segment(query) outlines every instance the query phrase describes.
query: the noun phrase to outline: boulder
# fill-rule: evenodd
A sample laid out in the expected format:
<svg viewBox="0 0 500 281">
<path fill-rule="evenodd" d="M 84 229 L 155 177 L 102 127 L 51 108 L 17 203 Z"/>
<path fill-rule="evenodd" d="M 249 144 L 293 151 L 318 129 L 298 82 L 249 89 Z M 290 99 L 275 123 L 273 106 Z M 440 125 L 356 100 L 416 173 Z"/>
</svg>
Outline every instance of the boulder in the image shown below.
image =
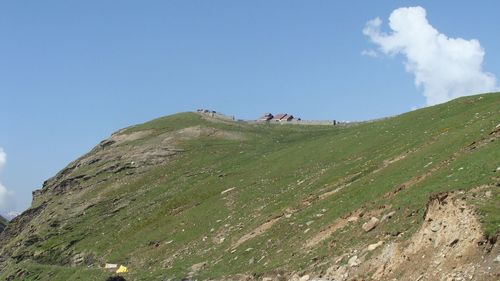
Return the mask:
<svg viewBox="0 0 500 281">
<path fill-rule="evenodd" d="M 305 275 L 303 276 L 298 280 L 301 281 L 306 281 L 310 280 L 310 276 L 309 275 Z"/>
<path fill-rule="evenodd" d="M 383 241 L 379 241 L 379 242 L 369 245 L 367 248 L 368 251 L 372 251 L 376 249 L 381 246 L 384 242 Z"/>
<path fill-rule="evenodd" d="M 368 232 L 372 230 L 378 225 L 379 221 L 380 220 L 375 217 L 372 217 L 370 220 L 362 225 L 362 229 L 366 232 Z"/>
<path fill-rule="evenodd" d="M 352 257 L 348 260 L 348 266 L 351 267 L 355 267 L 360 265 L 361 263 L 361 262 L 356 255 Z"/>
<path fill-rule="evenodd" d="M 392 211 L 388 213 L 382 217 L 380 221 L 382 221 L 382 222 L 388 219 L 391 219 L 394 215 L 396 212 L 394 211 Z"/>
<path fill-rule="evenodd" d="M 191 271 L 193 272 L 197 272 L 203 269 L 207 266 L 207 263 L 205 262 L 200 262 L 202 263 L 193 264 L 191 267 Z"/>
</svg>

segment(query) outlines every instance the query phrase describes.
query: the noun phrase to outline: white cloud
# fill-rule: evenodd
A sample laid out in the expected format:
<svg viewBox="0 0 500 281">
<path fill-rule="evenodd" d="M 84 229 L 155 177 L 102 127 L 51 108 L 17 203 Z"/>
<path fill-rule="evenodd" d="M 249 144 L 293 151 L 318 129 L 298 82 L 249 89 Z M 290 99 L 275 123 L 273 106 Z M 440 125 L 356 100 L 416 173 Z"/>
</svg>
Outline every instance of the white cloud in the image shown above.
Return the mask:
<svg viewBox="0 0 500 281">
<path fill-rule="evenodd" d="M 10 191 L 0 182 L 0 210 L 4 210 L 7 206 L 8 201 L 8 197 L 12 195 L 13 193 Z M 5 164 L 7 160 L 7 156 L 3 149 L 1 147 L 0 149 L 0 171 L 1 171 Z"/>
<path fill-rule="evenodd" d="M 6 154 L 3 149 L 3 148 L 0 147 L 0 170 L 2 169 L 6 162 L 7 158 Z"/>
<path fill-rule="evenodd" d="M 369 49 L 367 50 L 363 50 L 361 53 L 361 55 L 367 56 L 375 58 L 378 57 L 379 54 L 374 50 L 373 49 Z"/>
<path fill-rule="evenodd" d="M 373 43 L 377 44 L 381 53 L 388 55 L 394 55 L 401 54 L 406 56 L 405 67 L 407 71 L 414 74 L 416 87 L 422 88 L 428 105 L 440 103 L 462 96 L 498 90 L 495 76 L 482 70 L 482 65 L 485 53 L 478 40 L 467 40 L 460 38 L 450 38 L 436 30 L 428 21 L 426 17 L 426 10 L 420 6 L 394 9 L 389 18 L 389 26 L 392 32 L 386 33 L 381 31 L 382 19 L 376 18 L 367 22 L 363 32 Z"/>
</svg>

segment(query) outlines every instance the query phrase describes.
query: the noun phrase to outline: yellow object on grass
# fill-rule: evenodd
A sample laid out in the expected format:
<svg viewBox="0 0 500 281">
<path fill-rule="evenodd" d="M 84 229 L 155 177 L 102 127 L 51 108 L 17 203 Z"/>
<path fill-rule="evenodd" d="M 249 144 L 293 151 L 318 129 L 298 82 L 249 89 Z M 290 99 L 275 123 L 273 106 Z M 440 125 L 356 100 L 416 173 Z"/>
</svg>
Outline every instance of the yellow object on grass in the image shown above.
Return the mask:
<svg viewBox="0 0 500 281">
<path fill-rule="evenodd" d="M 116 273 L 127 273 L 128 271 L 127 267 L 123 266 L 124 265 L 119 265 L 121 266 L 117 269 Z"/>
</svg>

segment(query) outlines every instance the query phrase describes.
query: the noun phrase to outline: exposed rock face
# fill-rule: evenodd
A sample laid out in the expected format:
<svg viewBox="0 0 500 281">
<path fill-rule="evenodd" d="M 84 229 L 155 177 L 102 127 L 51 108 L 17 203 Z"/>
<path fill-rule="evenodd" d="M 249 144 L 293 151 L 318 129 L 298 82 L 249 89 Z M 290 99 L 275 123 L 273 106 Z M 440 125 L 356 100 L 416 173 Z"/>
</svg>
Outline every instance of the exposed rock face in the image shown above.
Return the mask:
<svg viewBox="0 0 500 281">
<path fill-rule="evenodd" d="M 163 163 L 172 156 L 183 150 L 176 148 L 177 142 L 172 133 L 168 133 L 154 137 L 149 136 L 151 132 L 147 131 L 143 131 L 128 133 L 123 133 L 119 131 L 101 143 L 84 156 L 71 163 L 54 177 L 44 182 L 42 189 L 38 190 L 33 193 L 35 204 L 45 193 L 60 195 L 77 188 L 84 188 L 89 185 L 86 182 L 93 184 L 92 179 L 106 173 L 116 174 L 126 170 L 126 174 L 132 174 L 147 169 L 149 167 Z M 140 142 L 141 140 L 145 141 L 139 145 L 135 145 L 134 142 Z"/>
<path fill-rule="evenodd" d="M 103 141 L 88 153 L 71 163 L 54 177 L 44 182 L 42 189 L 34 191 L 32 207 L 15 218 L 9 223 L 9 227 L 0 233 L 0 265 L 10 257 L 17 261 L 29 258 L 41 260 L 47 260 L 59 264 L 79 264 L 86 263 L 93 258 L 85 257 L 78 253 L 72 253 L 69 249 L 74 241 L 69 241 L 67 245 L 59 249 L 56 253 L 46 252 L 34 252 L 26 249 L 30 246 L 35 246 L 45 238 L 40 233 L 51 236 L 52 229 L 57 229 L 61 224 L 59 217 L 63 216 L 66 220 L 81 216 L 86 210 L 94 205 L 97 198 L 88 201 L 84 204 L 70 205 L 73 198 L 77 198 L 87 190 L 99 187 L 111 179 L 115 180 L 119 177 L 122 181 L 129 177 L 143 173 L 153 168 L 168 162 L 171 158 L 184 151 L 176 147 L 179 143 L 179 132 L 170 132 L 155 136 L 150 136 L 151 131 L 126 132 L 122 130 Z M 114 208 L 109 210 L 111 213 L 125 207 L 127 203 L 116 202 Z M 19 243 L 5 247 L 7 243 L 17 236 Z M 52 261 L 52 256 L 57 256 L 58 260 Z M 3 230 L 3 224 L 0 224 L 0 230 Z"/>
<path fill-rule="evenodd" d="M 98 195 L 85 200 L 79 199 L 87 193 L 98 190 L 103 186 L 107 186 L 107 190 L 120 187 L 127 183 L 140 178 L 152 170 L 168 164 L 184 152 L 183 146 L 186 142 L 200 138 L 205 138 L 231 140 L 244 140 L 244 133 L 227 131 L 208 127 L 194 126 L 176 130 L 165 130 L 161 131 L 124 129 L 113 134 L 107 139 L 101 142 L 89 152 L 73 162 L 53 177 L 44 182 L 42 188 L 33 192 L 33 200 L 31 208 L 27 210 L 12 220 L 9 224 L 9 228 L 4 228 L 6 221 L 0 220 L 0 269 L 8 260 L 16 263 L 25 260 L 31 260 L 44 264 L 53 264 L 67 266 L 95 266 L 103 262 L 89 253 L 75 252 L 72 246 L 86 235 L 90 235 L 92 230 L 88 230 L 71 240 L 49 250 L 38 250 L 37 248 L 44 240 L 58 235 L 58 231 L 67 226 L 67 222 L 84 216 L 87 211 L 92 208 L 102 200 Z M 105 210 L 105 215 L 109 217 L 127 207 L 133 199 L 125 198 L 119 198 L 111 202 L 110 208 Z M 8 243 L 16 239 L 16 243 Z"/>
<path fill-rule="evenodd" d="M 480 223 L 474 211 L 466 204 L 464 199 L 459 194 L 449 193 L 442 193 L 436 195 L 429 201 L 423 225 L 407 243 L 389 243 L 385 246 L 380 254 L 362 266 L 357 274 L 369 277 L 374 280 L 391 280 L 397 276 L 403 280 L 493 280 L 500 275 L 500 267 L 494 266 L 494 260 L 500 249 L 486 241 L 482 232 Z"/>
<path fill-rule="evenodd" d="M 17 260 L 22 260 L 26 256 L 26 252 L 21 251 L 16 253 L 15 249 L 16 247 L 10 248 L 4 247 L 10 240 L 14 238 L 25 230 L 30 222 L 47 206 L 43 204 L 37 207 L 29 209 L 9 222 L 9 227 L 4 229 L 4 231 L 0 233 L 0 249 L 3 249 L 0 252 L 0 264 L 8 258 L 11 257 Z M 33 235 L 29 235 L 23 244 L 18 243 L 18 247 L 33 244 L 38 239 Z"/>
</svg>

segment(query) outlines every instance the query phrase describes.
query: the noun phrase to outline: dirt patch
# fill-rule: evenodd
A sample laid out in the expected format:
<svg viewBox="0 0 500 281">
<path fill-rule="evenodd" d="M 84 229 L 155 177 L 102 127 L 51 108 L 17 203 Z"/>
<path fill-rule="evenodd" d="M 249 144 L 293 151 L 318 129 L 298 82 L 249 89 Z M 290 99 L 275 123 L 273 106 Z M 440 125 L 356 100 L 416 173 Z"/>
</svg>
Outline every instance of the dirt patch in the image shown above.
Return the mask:
<svg viewBox="0 0 500 281">
<path fill-rule="evenodd" d="M 317 245 L 330 237 L 337 231 L 342 229 L 348 225 L 351 222 L 357 221 L 361 212 L 362 211 L 358 210 L 348 216 L 341 218 L 337 219 L 334 223 L 330 225 L 326 228 L 322 230 L 317 234 L 307 241 L 305 245 L 306 248 L 311 248 Z"/>
<path fill-rule="evenodd" d="M 263 234 L 264 233 L 280 220 L 282 216 L 278 216 L 264 223 L 250 232 L 244 235 L 236 242 L 231 246 L 232 250 L 236 248 L 245 242 Z"/>
<path fill-rule="evenodd" d="M 344 188 L 350 185 L 350 182 L 349 184 L 343 185 L 335 189 L 324 193 L 319 195 L 318 198 L 318 200 L 322 200 L 329 197 L 330 196 L 337 193 L 343 189 Z"/>
<path fill-rule="evenodd" d="M 310 239 L 306 242 L 305 247 L 307 248 L 311 248 L 317 245 L 323 241 L 331 237 L 335 232 L 344 228 L 350 223 L 356 222 L 362 218 L 367 218 L 376 217 L 380 215 L 387 210 L 392 207 L 389 205 L 384 205 L 376 209 L 366 212 L 365 213 L 364 208 L 360 208 L 338 219 L 332 224 L 328 226 Z"/>
<path fill-rule="evenodd" d="M 138 131 L 129 133 L 125 133 L 119 132 L 112 135 L 107 141 L 112 141 L 116 144 L 120 144 L 122 143 L 129 142 L 145 138 L 153 132 L 152 130 L 145 130 L 143 131 Z"/>
<path fill-rule="evenodd" d="M 365 276 L 375 280 L 391 280 L 395 277 L 399 280 L 494 280 L 494 276 L 500 276 L 500 267 L 482 267 L 482 264 L 493 264 L 493 259 L 497 256 L 492 252 L 498 252 L 497 246 L 490 254 L 486 253 L 483 245 L 487 244 L 482 233 L 480 223 L 472 208 L 467 205 L 460 193 L 441 193 L 432 197 L 428 204 L 423 225 L 412 237 L 407 243 L 389 243 L 379 255 L 367 262 L 354 272 L 354 276 Z"/>
<path fill-rule="evenodd" d="M 377 173 L 395 163 L 406 158 L 407 156 L 412 154 L 418 151 L 420 149 L 414 149 L 409 151 L 408 151 L 405 153 L 397 156 L 391 159 L 384 160 L 382 164 L 382 165 L 372 172 L 373 174 Z"/>
<path fill-rule="evenodd" d="M 316 195 L 307 199 L 307 203 L 306 205 L 308 206 L 319 200 L 323 200 L 337 193 L 345 188 L 350 186 L 351 184 L 355 182 L 361 177 L 358 176 L 362 175 L 362 172 L 356 172 L 358 173 L 351 174 L 346 177 L 339 182 L 333 185 L 334 189 L 323 193 L 316 196 Z"/>
<path fill-rule="evenodd" d="M 214 128 L 201 126 L 193 126 L 176 131 L 172 137 L 177 139 L 184 140 L 196 139 L 197 138 L 206 137 L 219 139 L 236 140 L 244 140 L 245 138 L 244 134 L 240 132 L 222 130 Z"/>
</svg>

